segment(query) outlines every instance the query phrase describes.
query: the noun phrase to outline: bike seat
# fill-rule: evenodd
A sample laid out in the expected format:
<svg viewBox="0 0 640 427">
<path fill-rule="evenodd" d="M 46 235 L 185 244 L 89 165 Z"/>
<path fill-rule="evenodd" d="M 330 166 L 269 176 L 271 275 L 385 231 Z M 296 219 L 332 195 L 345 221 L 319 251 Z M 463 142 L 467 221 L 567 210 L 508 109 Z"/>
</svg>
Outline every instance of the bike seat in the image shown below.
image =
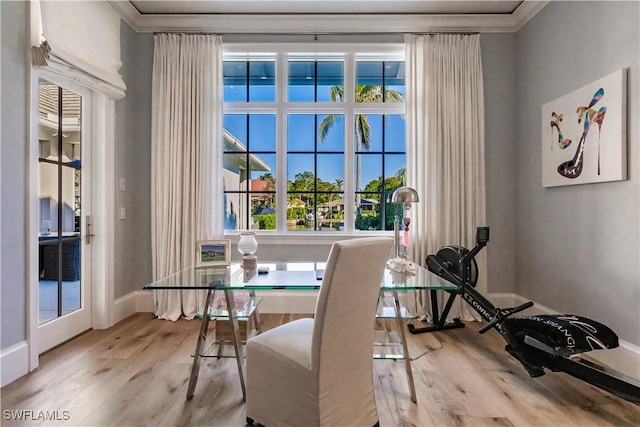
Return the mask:
<svg viewBox="0 0 640 427">
<path fill-rule="evenodd" d="M 617 335 L 608 327 L 591 319 L 574 315 L 560 314 L 544 315 L 517 317 L 504 319 L 503 323 L 515 337 L 523 339 L 525 335 L 531 336 L 557 350 L 568 349 L 574 354 L 593 350 L 617 348 L 619 344 Z"/>
</svg>

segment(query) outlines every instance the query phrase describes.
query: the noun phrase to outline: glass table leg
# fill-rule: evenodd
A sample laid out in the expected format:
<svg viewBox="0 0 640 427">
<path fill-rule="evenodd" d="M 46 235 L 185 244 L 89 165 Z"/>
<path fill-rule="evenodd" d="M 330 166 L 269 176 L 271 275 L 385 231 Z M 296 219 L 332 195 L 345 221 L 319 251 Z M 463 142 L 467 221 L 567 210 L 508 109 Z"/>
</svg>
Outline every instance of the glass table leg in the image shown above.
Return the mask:
<svg viewBox="0 0 640 427">
<path fill-rule="evenodd" d="M 257 304 L 256 305 L 256 306 L 252 314 L 252 315 L 254 322 L 254 326 L 258 334 L 262 333 L 262 331 L 260 319 Z M 249 290 L 250 298 L 255 299 L 255 291 L 253 290 Z"/>
</svg>

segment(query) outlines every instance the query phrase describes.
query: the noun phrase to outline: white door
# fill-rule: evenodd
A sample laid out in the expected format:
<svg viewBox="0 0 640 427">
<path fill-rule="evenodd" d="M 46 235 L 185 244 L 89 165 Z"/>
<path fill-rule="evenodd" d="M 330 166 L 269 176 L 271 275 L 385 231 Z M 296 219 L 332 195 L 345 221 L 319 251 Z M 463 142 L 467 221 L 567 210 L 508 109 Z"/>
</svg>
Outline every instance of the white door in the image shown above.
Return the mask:
<svg viewBox="0 0 640 427">
<path fill-rule="evenodd" d="M 90 223 L 91 219 L 90 170 L 91 146 L 90 142 L 91 92 L 85 88 L 47 76 L 40 76 L 38 83 L 38 215 L 39 230 L 38 237 L 38 305 L 39 353 L 43 352 L 91 328 L 91 260 Z"/>
</svg>

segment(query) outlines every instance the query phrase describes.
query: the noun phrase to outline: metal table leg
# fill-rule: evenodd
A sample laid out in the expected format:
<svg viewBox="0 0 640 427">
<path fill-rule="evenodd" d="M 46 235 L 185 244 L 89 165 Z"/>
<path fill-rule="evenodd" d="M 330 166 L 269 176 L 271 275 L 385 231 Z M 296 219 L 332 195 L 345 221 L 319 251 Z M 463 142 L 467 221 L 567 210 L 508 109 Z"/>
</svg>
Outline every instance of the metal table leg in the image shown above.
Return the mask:
<svg viewBox="0 0 640 427">
<path fill-rule="evenodd" d="M 402 343 L 405 366 L 411 398 L 412 402 L 417 403 L 416 393 L 415 388 L 414 381 L 412 373 L 411 363 L 407 345 L 406 334 L 404 324 L 402 318 L 400 305 L 397 291 L 393 291 L 392 293 L 395 306 L 396 318 L 397 318 L 398 326 Z"/>
<path fill-rule="evenodd" d="M 233 343 L 241 386 L 243 398 L 243 401 L 246 401 L 246 392 L 243 369 L 243 355 L 241 347 L 241 341 L 237 319 L 234 314 L 235 312 L 235 305 L 233 297 L 233 291 L 226 289 L 224 291 L 231 328 Z"/>
<path fill-rule="evenodd" d="M 257 334 L 263 333 L 262 332 L 262 331 L 260 319 L 257 304 L 252 313 L 252 315 L 254 322 L 254 327 L 256 328 Z M 255 300 L 255 291 L 250 289 L 249 293 L 251 298 Z"/>
<path fill-rule="evenodd" d="M 208 290 L 204 307 L 203 312 L 200 330 L 194 354 L 194 360 L 192 366 L 186 398 L 189 400 L 193 397 L 194 391 L 197 381 L 201 358 L 201 351 L 207 336 L 208 327 L 210 319 L 208 313 L 210 301 L 213 297 L 214 289 Z"/>
</svg>

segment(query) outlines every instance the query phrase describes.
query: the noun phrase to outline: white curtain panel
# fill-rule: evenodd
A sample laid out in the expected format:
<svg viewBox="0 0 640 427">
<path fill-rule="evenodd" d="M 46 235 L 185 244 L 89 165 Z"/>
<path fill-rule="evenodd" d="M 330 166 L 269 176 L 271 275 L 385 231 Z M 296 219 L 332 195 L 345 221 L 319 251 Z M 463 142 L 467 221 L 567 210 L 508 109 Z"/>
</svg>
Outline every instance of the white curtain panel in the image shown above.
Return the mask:
<svg viewBox="0 0 640 427">
<path fill-rule="evenodd" d="M 407 127 L 407 184 L 417 190 L 421 201 L 411 208 L 413 234 L 409 254 L 414 260 L 425 266 L 425 256 L 436 253 L 443 245 L 461 245 L 470 249 L 474 244 L 476 227 L 485 225 L 485 175 L 483 79 L 479 35 L 440 34 L 436 35 L 406 35 L 405 40 L 406 45 Z M 458 316 L 468 320 L 479 319 L 460 298 L 452 309 L 451 317 Z M 483 250 L 477 258 L 480 274 L 477 289 L 486 292 L 486 254 Z"/>
<path fill-rule="evenodd" d="M 213 35 L 155 34 L 152 92 L 152 246 L 153 278 L 157 280 L 194 264 L 196 240 L 219 238 L 222 229 L 222 143 L 222 113 L 223 109 L 222 80 L 222 45 L 220 37 Z M 203 308 L 205 291 L 155 291 L 156 316 L 174 321 L 182 317 L 191 318 Z"/>
</svg>

